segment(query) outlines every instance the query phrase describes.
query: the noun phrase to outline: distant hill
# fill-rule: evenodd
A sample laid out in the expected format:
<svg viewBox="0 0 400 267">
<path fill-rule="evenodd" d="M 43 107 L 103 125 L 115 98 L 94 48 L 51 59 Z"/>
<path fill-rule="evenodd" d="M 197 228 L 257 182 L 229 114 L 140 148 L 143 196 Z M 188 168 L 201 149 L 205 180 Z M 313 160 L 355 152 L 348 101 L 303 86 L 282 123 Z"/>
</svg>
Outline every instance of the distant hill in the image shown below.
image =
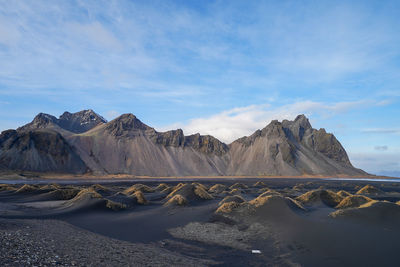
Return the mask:
<svg viewBox="0 0 400 267">
<path fill-rule="evenodd" d="M 109 122 L 90 109 L 74 113 L 66 112 L 58 118 L 48 114 L 39 113 L 33 121 L 15 130 L 3 131 L 0 136 L 0 169 L 41 172 L 79 173 L 106 174 L 124 174 L 157 176 L 260 175 L 342 175 L 353 176 L 368 175 L 363 171 L 353 167 L 344 149 L 333 134 L 328 133 L 323 129 L 313 129 L 305 115 L 298 115 L 294 121 L 273 121 L 264 128 L 247 137 L 240 138 L 228 145 L 211 136 L 197 134 L 185 136 L 181 129 L 164 132 L 158 132 L 153 128 L 145 124 L 132 114 L 124 114 Z"/>
</svg>

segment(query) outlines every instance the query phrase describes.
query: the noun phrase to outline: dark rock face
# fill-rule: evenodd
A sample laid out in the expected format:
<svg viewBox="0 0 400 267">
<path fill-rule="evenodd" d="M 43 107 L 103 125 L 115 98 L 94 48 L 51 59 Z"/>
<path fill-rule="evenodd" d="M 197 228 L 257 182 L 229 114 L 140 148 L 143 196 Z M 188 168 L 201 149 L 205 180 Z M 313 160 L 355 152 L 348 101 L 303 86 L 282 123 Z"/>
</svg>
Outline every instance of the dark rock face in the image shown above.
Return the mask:
<svg viewBox="0 0 400 267">
<path fill-rule="evenodd" d="M 100 124 L 106 123 L 106 120 L 92 110 L 84 110 L 79 112 L 74 113 L 64 112 L 58 119 L 51 115 L 43 113 L 39 113 L 34 119 L 31 123 L 29 123 L 22 127 L 18 128 L 19 131 L 24 131 L 38 129 L 53 128 L 57 129 L 58 127 L 64 130 L 74 133 L 82 133 L 87 131 L 95 127 Z"/>
<path fill-rule="evenodd" d="M 33 131 L 22 131 L 18 132 L 14 130 L 3 131 L 0 137 L 0 169 L 6 169 L 21 170 L 41 172 L 83 173 L 87 171 L 86 165 L 75 151 L 59 133 L 52 131 L 37 130 Z"/>
<path fill-rule="evenodd" d="M 51 115 L 43 113 L 39 113 L 33 120 L 32 122 L 25 125 L 17 129 L 22 131 L 24 130 L 41 129 L 46 128 L 52 125 L 57 124 L 58 120 L 57 118 Z"/>
<path fill-rule="evenodd" d="M 97 126 L 98 125 L 107 122 L 104 118 L 97 114 L 92 110 L 85 110 L 78 112 L 74 113 L 64 112 L 60 117 L 58 121 L 58 125 L 62 128 L 75 133 L 82 133 L 87 131 Z"/>
<path fill-rule="evenodd" d="M 209 135 L 203 136 L 199 134 L 196 134 L 188 136 L 184 136 L 183 131 L 179 129 L 161 133 L 155 133 L 152 139 L 155 143 L 165 146 L 182 147 L 190 147 L 194 149 L 203 153 L 210 154 L 215 154 L 220 156 L 228 152 L 229 149 L 227 145 L 215 138 Z"/>
<path fill-rule="evenodd" d="M 107 124 L 105 128 L 111 135 L 118 137 L 125 137 L 138 135 L 140 131 L 154 131 L 154 129 L 141 122 L 137 117 L 132 114 L 124 114 L 113 120 L 108 123 Z"/>
</svg>

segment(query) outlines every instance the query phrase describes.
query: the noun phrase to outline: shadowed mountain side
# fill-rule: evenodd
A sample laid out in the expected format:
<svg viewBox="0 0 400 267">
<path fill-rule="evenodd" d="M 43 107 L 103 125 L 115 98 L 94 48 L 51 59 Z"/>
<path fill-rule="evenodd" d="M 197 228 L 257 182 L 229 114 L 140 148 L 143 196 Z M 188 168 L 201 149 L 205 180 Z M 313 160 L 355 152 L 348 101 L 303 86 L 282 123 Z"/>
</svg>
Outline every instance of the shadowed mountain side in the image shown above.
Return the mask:
<svg viewBox="0 0 400 267">
<path fill-rule="evenodd" d="M 87 167 L 76 152 L 74 148 L 66 141 L 62 135 L 56 132 L 49 130 L 21 131 L 9 130 L 3 132 L 0 136 L 0 169 L 6 170 L 10 169 L 17 170 L 23 170 L 41 172 L 80 173 L 86 173 Z"/>
</svg>

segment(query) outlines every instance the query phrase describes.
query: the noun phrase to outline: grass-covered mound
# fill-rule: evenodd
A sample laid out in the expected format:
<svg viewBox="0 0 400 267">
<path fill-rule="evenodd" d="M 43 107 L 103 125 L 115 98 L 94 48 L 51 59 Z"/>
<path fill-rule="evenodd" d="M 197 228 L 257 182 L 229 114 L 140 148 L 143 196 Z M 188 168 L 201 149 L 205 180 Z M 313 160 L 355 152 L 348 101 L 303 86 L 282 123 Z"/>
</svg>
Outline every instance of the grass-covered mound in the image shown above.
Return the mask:
<svg viewBox="0 0 400 267">
<path fill-rule="evenodd" d="M 256 182 L 254 185 L 253 183 L 253 187 L 262 188 L 268 187 L 267 186 L 267 184 L 261 181 Z"/>
<path fill-rule="evenodd" d="M 61 186 L 57 184 L 53 183 L 52 184 L 48 184 L 40 186 L 40 190 L 48 190 L 48 191 L 52 190 L 56 190 L 61 188 Z"/>
<path fill-rule="evenodd" d="M 81 190 L 77 188 L 59 188 L 61 189 L 57 189 L 44 194 L 43 197 L 50 199 L 59 200 L 69 200 L 75 197 Z"/>
<path fill-rule="evenodd" d="M 165 206 L 184 206 L 188 204 L 188 202 L 186 198 L 179 194 L 176 194 L 167 201 L 164 205 Z"/>
<path fill-rule="evenodd" d="M 0 184 L 0 192 L 7 191 L 16 191 L 17 189 L 16 187 L 12 186 L 9 184 Z"/>
<path fill-rule="evenodd" d="M 208 191 L 209 193 L 213 193 L 218 194 L 223 192 L 224 190 L 225 192 L 226 186 L 221 184 L 220 184 L 216 184 L 212 186 L 211 186 Z"/>
<path fill-rule="evenodd" d="M 173 198 L 174 196 L 179 195 L 183 197 L 188 201 L 199 200 L 208 200 L 213 199 L 213 196 L 208 193 L 203 187 L 193 183 L 194 184 L 183 184 L 176 187 L 175 188 L 166 198 L 167 199 Z"/>
<path fill-rule="evenodd" d="M 242 183 L 236 183 L 232 185 L 228 188 L 232 190 L 235 189 L 247 189 L 248 187 L 248 186 Z"/>
<path fill-rule="evenodd" d="M 361 195 L 352 195 L 345 197 L 336 207 L 337 209 L 341 209 L 348 208 L 358 207 L 368 202 L 373 201 L 371 198 Z"/>
<path fill-rule="evenodd" d="M 226 202 L 221 205 L 220 205 L 216 211 L 216 213 L 222 214 L 226 213 L 225 214 L 233 213 L 232 212 L 237 209 L 241 206 L 240 203 L 234 202 Z"/>
<path fill-rule="evenodd" d="M 168 185 L 164 183 L 160 183 L 155 189 L 155 191 L 160 191 L 160 192 L 170 187 Z"/>
<path fill-rule="evenodd" d="M 134 200 L 137 204 L 139 204 L 143 205 L 148 204 L 148 202 L 144 195 L 142 191 L 137 191 L 129 195 L 130 198 Z"/>
<path fill-rule="evenodd" d="M 282 194 L 272 189 L 268 189 L 270 190 L 267 190 L 263 192 L 258 196 L 261 197 L 273 195 L 276 195 L 281 196 Z"/>
<path fill-rule="evenodd" d="M 108 188 L 102 185 L 98 184 L 93 184 L 95 185 L 90 186 L 90 188 L 97 192 L 101 194 L 106 194 L 112 191 Z"/>
<path fill-rule="evenodd" d="M 69 200 L 65 202 L 64 207 L 71 211 L 78 211 L 76 210 L 84 211 L 88 211 L 94 208 L 105 208 L 110 209 L 115 211 L 120 210 L 127 209 L 127 204 L 108 199 L 105 198 L 91 187 L 81 190 L 74 198 Z"/>
<path fill-rule="evenodd" d="M 227 196 L 221 200 L 218 204 L 220 206 L 225 203 L 230 202 L 241 203 L 245 202 L 245 199 L 242 197 L 238 195 L 235 195 L 231 196 Z"/>
<path fill-rule="evenodd" d="M 331 213 L 329 216 L 333 218 L 349 219 L 366 222 L 373 223 L 392 224 L 397 227 L 400 222 L 400 205 L 392 202 L 384 201 L 380 201 L 372 200 L 358 207 L 345 209 L 341 209 Z"/>
<path fill-rule="evenodd" d="M 24 184 L 24 185 L 16 190 L 16 193 L 35 193 L 39 191 L 40 191 L 40 187 L 34 185 Z"/>
<path fill-rule="evenodd" d="M 260 196 L 252 200 L 247 202 L 239 203 L 232 201 L 223 203 L 216 211 L 216 213 L 229 217 L 236 220 L 276 220 L 293 218 L 297 212 L 306 210 L 301 203 L 288 197 L 285 197 L 281 195 L 270 195 L 268 196 Z"/>
<path fill-rule="evenodd" d="M 296 198 L 296 200 L 300 202 L 304 205 L 310 205 L 308 206 L 316 205 L 320 205 L 322 204 L 330 207 L 334 207 L 338 205 L 343 199 L 344 198 L 330 190 L 316 189 L 318 190 L 313 190 L 308 192 Z"/>
<path fill-rule="evenodd" d="M 137 191 L 140 191 L 146 193 L 152 193 L 156 190 L 146 185 L 140 184 L 135 184 L 128 188 L 122 192 L 128 195 L 133 193 Z"/>
<path fill-rule="evenodd" d="M 355 194 L 364 195 L 380 195 L 385 193 L 381 190 L 371 185 L 367 185 L 363 187 Z"/>
<path fill-rule="evenodd" d="M 337 196 L 338 195 L 342 197 L 345 198 L 349 196 L 352 196 L 352 194 L 344 190 L 341 190 L 337 192 Z"/>
</svg>

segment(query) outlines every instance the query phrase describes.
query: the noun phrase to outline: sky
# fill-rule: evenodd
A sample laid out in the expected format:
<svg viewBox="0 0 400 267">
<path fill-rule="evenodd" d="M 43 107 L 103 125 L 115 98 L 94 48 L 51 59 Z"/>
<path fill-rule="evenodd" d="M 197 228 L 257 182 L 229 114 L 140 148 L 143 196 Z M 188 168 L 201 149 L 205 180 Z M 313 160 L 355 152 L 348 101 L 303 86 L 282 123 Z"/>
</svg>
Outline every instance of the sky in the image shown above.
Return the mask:
<svg viewBox="0 0 400 267">
<path fill-rule="evenodd" d="M 400 16 L 400 1 L 188 1 L 99 1 L 16 1 L 0 0 L 0 131 L 20 126 L 31 121 L 37 113 L 42 112 L 58 116 L 65 111 L 75 112 L 85 109 L 92 109 L 109 120 L 123 113 L 132 113 L 145 123 L 160 131 L 181 128 L 188 134 L 197 133 L 213 135 L 227 143 L 265 127 L 271 120 L 293 119 L 299 114 L 306 114 L 314 128 L 324 128 L 335 135 L 347 151 L 354 166 L 375 174 L 400 175 Z"/>
</svg>

